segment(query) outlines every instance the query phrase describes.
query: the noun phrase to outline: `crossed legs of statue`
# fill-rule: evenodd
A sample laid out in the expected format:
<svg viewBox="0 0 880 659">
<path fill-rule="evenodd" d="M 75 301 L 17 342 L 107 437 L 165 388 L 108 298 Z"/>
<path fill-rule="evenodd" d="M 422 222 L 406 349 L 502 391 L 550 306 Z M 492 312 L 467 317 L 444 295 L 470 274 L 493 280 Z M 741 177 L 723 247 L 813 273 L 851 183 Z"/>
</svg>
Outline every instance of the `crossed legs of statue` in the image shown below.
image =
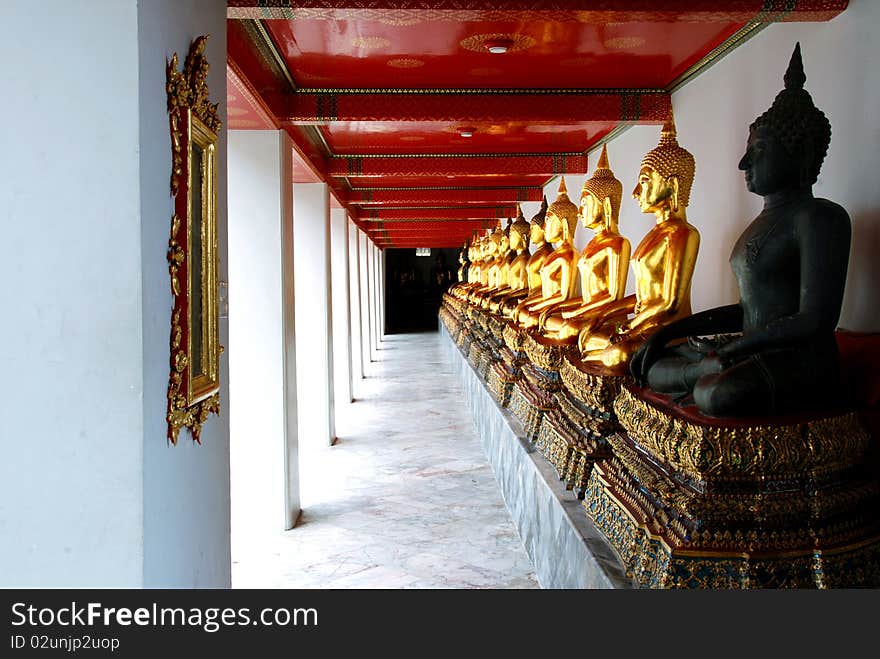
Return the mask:
<svg viewBox="0 0 880 659">
<path fill-rule="evenodd" d="M 706 414 L 718 417 L 735 416 L 737 410 L 749 409 L 751 415 L 775 414 L 802 407 L 811 400 L 828 402 L 834 395 L 834 384 L 826 376 L 833 364 L 818 363 L 825 360 L 805 360 L 802 353 L 789 349 L 766 350 L 725 364 L 714 354 L 695 348 L 693 344 L 683 344 L 668 349 L 666 355 L 653 364 L 647 373 L 647 383 L 651 389 L 683 398 L 690 394 L 699 410 Z"/>
</svg>

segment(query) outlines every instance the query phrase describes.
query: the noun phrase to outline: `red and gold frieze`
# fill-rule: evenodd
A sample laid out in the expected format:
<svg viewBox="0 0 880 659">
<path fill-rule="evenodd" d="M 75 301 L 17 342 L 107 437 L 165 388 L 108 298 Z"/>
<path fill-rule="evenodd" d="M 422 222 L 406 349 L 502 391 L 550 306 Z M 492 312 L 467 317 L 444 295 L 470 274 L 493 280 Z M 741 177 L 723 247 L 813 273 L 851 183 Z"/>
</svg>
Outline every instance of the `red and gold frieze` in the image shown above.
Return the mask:
<svg viewBox="0 0 880 659">
<path fill-rule="evenodd" d="M 351 204 L 362 206 L 375 206 L 392 204 L 414 206 L 444 203 L 467 204 L 486 204 L 527 202 L 528 201 L 540 202 L 543 197 L 543 189 L 536 187 L 513 187 L 502 189 L 464 189 L 466 188 L 421 190 L 415 189 L 390 189 L 354 190 L 347 196 Z"/>
<path fill-rule="evenodd" d="M 460 155 L 443 156 L 439 155 L 414 157 L 410 155 L 374 158 L 356 157 L 336 157 L 331 160 L 328 175 L 336 177 L 356 176 L 365 177 L 425 176 L 484 176 L 487 171 L 502 174 L 540 175 L 552 176 L 560 174 L 585 174 L 587 170 L 587 156 L 579 154 L 516 154 L 464 156 Z"/>
<path fill-rule="evenodd" d="M 583 122 L 634 121 L 662 123 L 669 114 L 670 98 L 664 90 L 527 90 L 494 90 L 477 89 L 397 90 L 320 89 L 300 90 L 287 97 L 279 113 L 282 123 L 297 124 L 318 124 L 341 121 L 399 122 L 428 121 L 458 122 L 507 121 L 561 123 Z"/>
<path fill-rule="evenodd" d="M 517 210 L 515 205 L 482 207 L 478 206 L 452 207 L 430 207 L 422 208 L 418 207 L 404 208 L 373 208 L 356 210 L 353 214 L 354 218 L 368 222 L 384 221 L 393 223 L 401 221 L 414 222 L 433 220 L 449 221 L 466 220 L 496 220 L 511 217 L 515 217 Z"/>
</svg>

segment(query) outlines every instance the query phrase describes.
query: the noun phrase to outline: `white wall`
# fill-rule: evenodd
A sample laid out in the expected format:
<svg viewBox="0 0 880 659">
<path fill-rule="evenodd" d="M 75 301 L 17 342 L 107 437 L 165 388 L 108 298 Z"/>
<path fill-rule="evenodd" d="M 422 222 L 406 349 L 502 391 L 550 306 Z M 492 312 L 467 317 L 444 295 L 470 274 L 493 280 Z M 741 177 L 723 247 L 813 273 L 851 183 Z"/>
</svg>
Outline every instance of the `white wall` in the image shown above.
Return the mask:
<svg viewBox="0 0 880 659">
<path fill-rule="evenodd" d="M 54 2 L 51 8 L 25 0 L 4 1 L 0 33 L 0 52 L 7 63 L 4 76 L 6 102 L 0 108 L 0 118 L 5 126 L 0 172 L 0 210 L 4 255 L 0 262 L 0 303 L 7 314 L 0 328 L 0 436 L 4 452 L 0 467 L 0 579 L 3 586 L 135 586 L 141 581 L 143 378 L 138 139 L 137 18 L 135 2 Z"/>
<path fill-rule="evenodd" d="M 284 291 L 285 270 L 293 272 L 293 253 L 285 248 L 282 234 L 292 232 L 292 206 L 283 202 L 283 197 L 292 195 L 292 168 L 290 139 L 282 131 L 230 131 L 229 136 L 229 271 L 230 309 L 229 332 L 231 480 L 232 490 L 232 535 L 236 542 L 256 532 L 292 528 L 300 509 L 297 461 L 294 456 L 290 484 L 286 481 L 285 467 L 288 449 L 296 453 L 296 410 L 287 410 L 288 389 L 296 390 L 295 369 L 286 369 L 285 312 L 294 306 L 292 291 Z M 293 416 L 292 433 L 288 433 L 288 416 Z"/>
<path fill-rule="evenodd" d="M 209 33 L 206 54 L 211 67 L 207 80 L 211 102 L 220 102 L 221 127 L 217 149 L 217 219 L 220 279 L 227 282 L 227 161 L 225 101 L 226 22 L 223 4 L 208 0 L 152 0 L 137 3 L 140 102 L 140 157 L 142 226 L 144 367 L 143 498 L 144 585 L 151 587 L 228 587 L 230 583 L 229 402 L 228 353 L 221 354 L 221 415 L 211 415 L 203 428 L 200 446 L 192 442 L 188 430 L 181 431 L 177 446 L 171 446 L 165 441 L 171 302 L 166 256 L 173 207 L 168 185 L 171 151 L 165 94 L 166 60 L 177 52 L 182 66 L 192 38 Z M 227 319 L 220 318 L 220 343 L 230 350 Z M 103 20 L 104 39 L 112 21 Z M 115 106 L 121 94 L 115 93 L 109 106 Z M 105 171 L 117 166 L 114 161 Z"/>
<path fill-rule="evenodd" d="M 770 106 L 783 85 L 783 76 L 796 41 L 801 43 L 807 81 L 805 87 L 832 123 L 832 141 L 813 194 L 842 204 L 852 217 L 853 233 L 848 282 L 839 326 L 862 331 L 880 331 L 880 315 L 876 311 L 880 274 L 880 189 L 876 182 L 880 149 L 880 125 L 872 115 L 880 105 L 880 78 L 874 32 L 880 23 L 880 3 L 869 0 L 853 0 L 847 10 L 830 22 L 772 24 L 672 96 L 680 144 L 694 154 L 697 167 L 687 219 L 700 230 L 701 244 L 692 290 L 694 312 L 738 300 L 738 292 L 727 258 L 737 238 L 761 209 L 761 198 L 747 191 L 737 165 L 743 153 L 750 123 Z M 633 127 L 608 145 L 609 163 L 624 187 L 620 230 L 636 246 L 652 224 L 651 216 L 641 214 L 630 194 L 635 184 L 641 158 L 659 139 L 660 126 Z M 565 176 L 571 199 L 578 204 L 584 176 Z M 581 249 L 592 236 L 579 226 L 575 244 Z M 546 187 L 549 203 L 555 199 L 558 180 Z M 595 167 L 598 152 L 590 153 L 590 171 Z"/>
<path fill-rule="evenodd" d="M 294 230 L 296 237 L 294 242 L 296 331 L 297 343 L 297 393 L 299 405 L 299 436 L 301 449 L 315 448 L 332 444 L 335 440 L 330 264 L 330 231 L 329 196 L 326 184 L 320 183 L 297 184 L 293 188 Z"/>
<path fill-rule="evenodd" d="M 171 303 L 166 255 L 172 205 L 169 193 L 170 149 L 165 94 L 165 59 L 175 50 L 184 57 L 192 37 L 211 32 L 207 58 L 215 65 L 208 80 L 214 99 L 224 99 L 225 11 L 216 2 L 136 2 L 132 0 L 61 0 L 41 3 L 7 0 L 0 25 L 0 54 L 11 63 L 4 77 L 9 102 L 0 109 L 0 119 L 15 129 L 4 133 L 4 149 L 15 156 L 0 159 L 3 257 L 0 261 L 0 304 L 11 313 L 0 329 L 0 436 L 4 449 L 0 478 L 0 542 L 0 586 L 223 586 L 229 583 L 229 532 L 227 419 L 225 415 L 208 421 L 199 448 L 183 434 L 178 448 L 167 446 L 165 422 Z M 218 219 L 221 271 L 225 264 L 225 131 L 219 142 Z M 222 368 L 224 402 L 229 380 Z"/>
</svg>

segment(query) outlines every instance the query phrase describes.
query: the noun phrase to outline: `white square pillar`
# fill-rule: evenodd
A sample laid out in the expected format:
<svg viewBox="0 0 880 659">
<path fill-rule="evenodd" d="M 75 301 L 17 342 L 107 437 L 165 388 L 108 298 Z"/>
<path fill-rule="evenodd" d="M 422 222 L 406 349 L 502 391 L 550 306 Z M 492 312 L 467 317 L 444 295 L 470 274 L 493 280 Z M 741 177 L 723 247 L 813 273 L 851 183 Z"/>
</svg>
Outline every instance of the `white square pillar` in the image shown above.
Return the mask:
<svg viewBox="0 0 880 659">
<path fill-rule="evenodd" d="M 335 440 L 333 344 L 332 335 L 332 294 L 330 264 L 330 222 L 329 193 L 325 183 L 296 183 L 293 187 L 295 298 L 297 357 L 298 428 L 301 448 L 313 448 L 324 445 L 332 445 Z"/>
<path fill-rule="evenodd" d="M 247 131 L 229 132 L 229 248 L 230 332 L 230 428 L 233 535 L 239 538 L 255 531 L 293 528 L 300 511 L 297 439 L 293 234 L 292 197 L 292 143 L 284 131 Z"/>
<path fill-rule="evenodd" d="M 335 393 L 337 401 L 352 402 L 351 357 L 351 325 L 349 287 L 349 266 L 348 223 L 346 210 L 342 208 L 335 208 L 330 211 L 331 221 L 331 244 L 332 308 L 333 330 L 332 334 Z"/>
<path fill-rule="evenodd" d="M 348 225 L 349 237 L 349 282 L 350 294 L 351 338 L 352 361 L 350 368 L 353 378 L 355 374 L 361 380 L 364 376 L 363 349 L 362 333 L 363 327 L 361 315 L 360 244 L 360 233 L 355 224 L 349 221 Z"/>
</svg>

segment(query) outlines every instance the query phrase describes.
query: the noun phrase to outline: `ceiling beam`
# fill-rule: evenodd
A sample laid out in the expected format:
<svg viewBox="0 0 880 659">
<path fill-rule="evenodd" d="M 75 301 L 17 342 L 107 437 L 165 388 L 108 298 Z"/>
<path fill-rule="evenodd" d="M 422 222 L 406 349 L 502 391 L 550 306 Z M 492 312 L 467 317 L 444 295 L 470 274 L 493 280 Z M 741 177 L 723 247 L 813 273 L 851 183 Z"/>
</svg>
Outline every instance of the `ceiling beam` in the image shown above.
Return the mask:
<svg viewBox="0 0 880 659">
<path fill-rule="evenodd" d="M 359 220 L 367 222 L 435 221 L 458 220 L 495 220 L 516 216 L 517 207 L 513 205 L 484 207 L 474 206 L 466 207 L 424 208 L 374 208 L 357 210 L 352 214 Z"/>
<path fill-rule="evenodd" d="M 385 229 L 376 229 L 366 232 L 369 236 L 378 237 L 383 236 L 397 238 L 416 239 L 421 237 L 430 236 L 434 237 L 441 236 L 471 236 L 477 234 L 483 235 L 494 230 L 498 226 L 489 222 L 485 223 L 479 222 L 468 222 L 460 224 L 454 228 L 446 230 L 440 230 L 435 227 L 428 231 L 423 230 L 401 231 L 389 231 Z"/>
<path fill-rule="evenodd" d="M 428 225 L 418 222 L 383 223 L 368 225 L 365 231 L 372 232 L 384 231 L 401 233 L 409 231 L 430 232 L 442 233 L 460 229 L 464 229 L 471 230 L 483 228 L 496 228 L 505 222 L 499 223 L 499 219 L 492 219 L 488 220 L 458 220 L 436 223 L 432 223 Z"/>
<path fill-rule="evenodd" d="M 796 2 L 757 0 L 728 0 L 722 4 L 714 0 L 664 0 L 661 4 L 654 0 L 603 0 L 600 4 L 593 0 L 548 0 L 539 4 L 531 0 L 476 0 L 464 3 L 459 0 L 439 0 L 426 7 L 424 0 L 374 0 L 368 3 L 351 0 L 227 0 L 227 17 L 233 19 L 342 20 L 380 20 L 405 24 L 414 21 L 487 21 L 511 22 L 546 21 L 606 24 L 610 22 L 667 22 L 672 21 L 711 22 L 745 22 L 761 15 L 764 21 L 828 21 L 847 8 L 848 0 L 800 0 Z"/>
<path fill-rule="evenodd" d="M 472 123 L 514 121 L 555 124 L 563 123 L 636 121 L 642 123 L 662 123 L 668 115 L 671 102 L 666 90 L 550 90 L 536 89 L 514 90 L 477 89 L 455 90 L 349 90 L 323 89 L 319 90 L 300 90 L 275 100 L 279 121 L 284 125 L 315 125 L 337 122 L 433 122 Z"/>
<path fill-rule="evenodd" d="M 543 197 L 543 189 L 536 187 L 518 187 L 499 189 L 391 189 L 353 190 L 348 195 L 348 201 L 351 205 L 362 206 L 401 205 L 412 206 L 446 204 L 513 204 L 518 202 L 541 201 Z"/>
<path fill-rule="evenodd" d="M 449 228 L 440 227 L 434 226 L 430 228 L 411 227 L 407 229 L 400 229 L 378 228 L 366 231 L 372 235 L 388 235 L 393 236 L 416 237 L 431 235 L 471 235 L 473 232 L 488 229 L 496 229 L 497 223 L 489 221 L 478 221 L 476 222 L 464 222 L 456 223 Z"/>
<path fill-rule="evenodd" d="M 467 155 L 457 154 L 448 156 L 437 155 L 429 156 L 417 156 L 413 155 L 378 157 L 335 157 L 330 159 L 329 176 L 338 177 L 353 176 L 370 177 L 454 176 L 458 177 L 502 175 L 553 176 L 560 174 L 585 174 L 587 170 L 587 156 L 579 154 L 515 154 Z"/>
</svg>

